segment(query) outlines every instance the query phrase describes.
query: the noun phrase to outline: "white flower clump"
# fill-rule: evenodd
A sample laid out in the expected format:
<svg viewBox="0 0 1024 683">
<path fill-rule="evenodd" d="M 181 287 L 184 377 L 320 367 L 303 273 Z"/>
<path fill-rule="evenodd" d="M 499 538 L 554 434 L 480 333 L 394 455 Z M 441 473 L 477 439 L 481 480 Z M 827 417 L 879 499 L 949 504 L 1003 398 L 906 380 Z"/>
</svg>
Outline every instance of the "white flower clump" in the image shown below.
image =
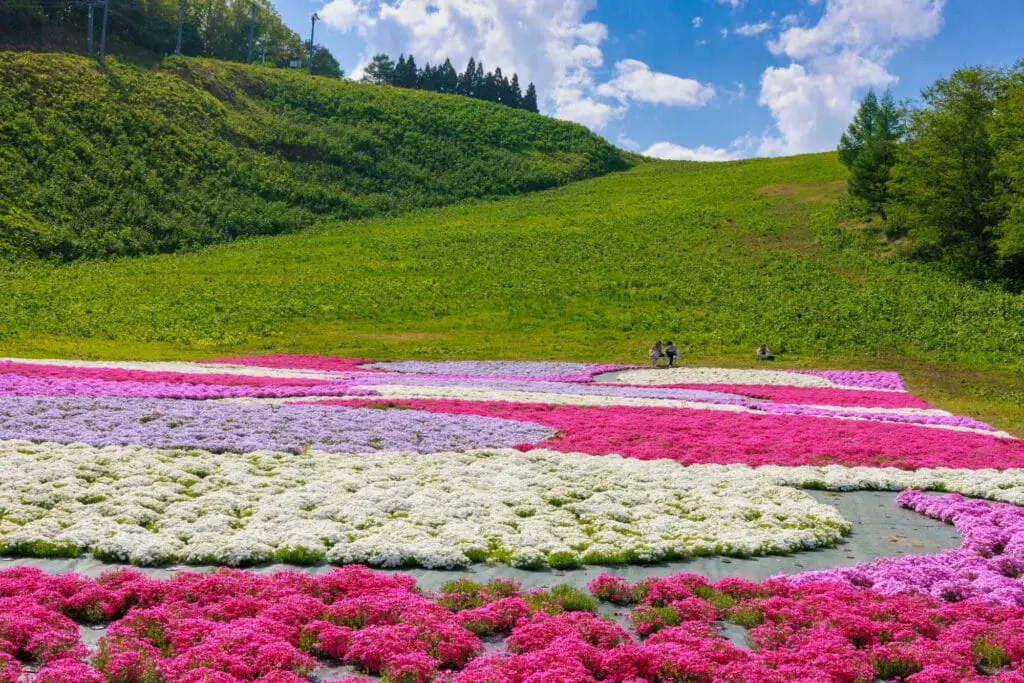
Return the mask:
<svg viewBox="0 0 1024 683">
<path fill-rule="evenodd" d="M 399 384 L 359 386 L 355 383 L 354 389 L 372 389 L 382 397 L 394 399 L 452 399 L 476 401 L 494 401 L 554 405 L 686 408 L 730 412 L 756 412 L 744 406 L 672 399 L 623 397 L 597 394 L 572 394 L 536 392 L 449 386 L 408 386 Z"/>
<path fill-rule="evenodd" d="M 274 561 L 298 564 L 359 562 L 386 567 L 419 565 L 440 568 L 491 560 L 529 567 L 652 561 L 702 554 L 746 555 L 786 552 L 833 544 L 851 528 L 836 510 L 792 488 L 770 484 L 749 469 L 680 467 L 677 463 L 538 451 L 503 450 L 437 454 L 383 453 L 370 456 L 309 452 L 301 455 L 261 452 L 245 456 L 194 451 L 161 451 L 142 448 L 2 442 L 0 450 L 7 472 L 0 484 L 0 550 L 31 555 L 70 555 L 88 551 L 101 558 L 143 564 L 185 563 L 243 565 Z"/>
<path fill-rule="evenodd" d="M 892 468 L 848 467 L 833 465 L 822 467 L 803 466 L 797 467 L 765 466 L 752 470 L 744 465 L 701 465 L 700 467 L 722 467 L 747 469 L 753 475 L 773 484 L 840 491 L 867 490 L 884 490 L 897 491 L 912 489 L 960 493 L 966 496 L 1024 505 L 1024 469 L 997 470 L 993 469 L 977 470 L 942 468 L 932 468 L 909 471 Z"/>
<path fill-rule="evenodd" d="M 51 359 L 0 358 L 0 362 L 6 361 L 22 364 L 76 368 L 88 368 L 122 370 L 133 370 L 153 372 L 168 372 L 204 375 L 230 375 L 277 378 L 337 379 L 339 375 L 327 371 L 303 370 L 211 363 L 201 363 L 182 361 L 149 362 L 145 361 L 94 361 Z"/>
<path fill-rule="evenodd" d="M 662 368 L 658 369 L 642 369 L 616 372 L 613 378 L 605 379 L 599 376 L 597 381 L 622 384 L 653 385 L 684 384 L 757 385 L 766 386 L 785 386 L 811 388 L 832 388 L 838 385 L 823 377 L 800 373 L 768 370 L 713 368 Z"/>
</svg>

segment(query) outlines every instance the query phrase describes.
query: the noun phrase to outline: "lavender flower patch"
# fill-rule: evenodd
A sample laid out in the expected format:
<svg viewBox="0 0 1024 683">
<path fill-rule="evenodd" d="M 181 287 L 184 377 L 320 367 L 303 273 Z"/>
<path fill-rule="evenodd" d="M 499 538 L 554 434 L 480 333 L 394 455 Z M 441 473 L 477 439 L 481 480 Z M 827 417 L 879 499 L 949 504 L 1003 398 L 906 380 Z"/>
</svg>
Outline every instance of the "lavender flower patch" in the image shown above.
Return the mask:
<svg viewBox="0 0 1024 683">
<path fill-rule="evenodd" d="M 297 453 L 309 449 L 338 453 L 368 453 L 378 451 L 410 451 L 422 453 L 508 447 L 521 443 L 536 443 L 550 437 L 553 431 L 544 426 L 490 417 L 450 415 L 415 411 L 246 403 L 217 403 L 198 401 L 160 400 L 13 397 L 4 399 L 0 411 L 0 440 L 88 444 L 94 446 L 135 445 L 159 449 L 198 448 L 214 452 L 249 452 L 268 450 Z"/>
<path fill-rule="evenodd" d="M 398 361 L 374 363 L 363 367 L 372 369 L 400 373 L 479 377 L 542 379 L 561 382 L 590 382 L 595 375 L 624 369 L 628 366 L 576 363 L 497 361 L 446 361 L 436 362 Z"/>
<path fill-rule="evenodd" d="M 960 549 L 939 554 L 886 559 L 845 568 L 804 573 L 789 579 L 799 584 L 821 581 L 841 581 L 857 587 L 867 587 L 886 594 L 921 593 L 951 601 L 981 598 L 1007 605 L 1024 606 L 1024 527 L 1024 508 L 1008 504 L 968 499 L 958 494 L 931 496 L 918 491 L 905 491 L 896 498 L 899 504 L 931 517 L 952 523 L 965 540 Z"/>
<path fill-rule="evenodd" d="M 372 390 L 352 388 L 349 384 L 342 382 L 332 382 L 310 386 L 273 384 L 269 386 L 189 384 L 177 382 L 113 381 L 97 379 L 72 379 L 2 374 L 0 378 L 0 396 L 75 396 L 201 400 L 235 398 L 277 398 L 323 396 L 363 396 L 375 394 Z"/>
<path fill-rule="evenodd" d="M 883 371 L 827 371 L 803 370 L 801 371 L 793 371 L 802 374 L 821 377 L 841 386 L 868 389 L 881 389 L 895 391 L 907 391 L 899 373 Z"/>
</svg>

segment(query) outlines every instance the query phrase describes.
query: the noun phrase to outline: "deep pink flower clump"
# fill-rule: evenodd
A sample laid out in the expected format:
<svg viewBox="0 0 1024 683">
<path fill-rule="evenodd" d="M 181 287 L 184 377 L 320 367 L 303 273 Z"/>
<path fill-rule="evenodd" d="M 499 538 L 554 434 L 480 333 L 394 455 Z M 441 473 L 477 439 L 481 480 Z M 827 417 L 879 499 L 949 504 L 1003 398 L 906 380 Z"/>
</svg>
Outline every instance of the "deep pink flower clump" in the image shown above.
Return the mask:
<svg viewBox="0 0 1024 683">
<path fill-rule="evenodd" d="M 731 577 L 712 583 L 699 575 L 683 574 L 633 583 L 603 575 L 590 583 L 594 593 L 634 607 L 627 617 L 633 631 L 597 613 L 584 594 L 535 589 L 523 592 L 517 583 L 501 579 L 482 585 L 461 579 L 436 594 L 422 594 L 411 576 L 378 574 L 363 567 L 351 566 L 314 577 L 293 571 L 262 575 L 225 569 L 208 574 L 186 572 L 168 580 L 154 580 L 130 569 L 91 579 L 75 575 L 49 576 L 31 567 L 0 571 L 0 681 L 34 680 L 38 683 L 123 681 L 300 683 L 319 665 L 316 658 L 345 662 L 390 681 L 466 683 L 502 682 L 525 683 L 703 681 L 728 683 L 800 681 L 847 682 L 900 679 L 916 683 L 969 680 L 1020 681 L 1024 673 L 1024 609 L 974 600 L 952 603 L 921 595 L 887 595 L 837 582 L 794 583 L 780 578 L 758 583 Z M 110 623 L 95 653 L 88 654 L 75 623 Z M 723 620 L 745 627 L 752 651 L 725 640 L 720 630 Z M 487 656 L 475 631 L 506 638 L 499 649 Z M 357 676 L 344 679 L 350 683 L 367 681 Z"/>
<path fill-rule="evenodd" d="M 425 399 L 403 399 L 396 402 L 412 409 L 442 413 L 481 415 L 542 424 L 556 431 L 559 436 L 535 445 L 539 448 L 599 455 L 614 454 L 646 460 L 671 459 L 686 465 L 705 463 L 798 466 L 844 465 L 911 469 L 943 467 L 973 469 L 1024 467 L 1024 441 L 980 434 L 906 424 L 808 417 L 799 415 L 756 414 L 670 408 L 600 407 Z M 324 405 L 363 405 L 373 401 L 323 401 Z"/>
</svg>

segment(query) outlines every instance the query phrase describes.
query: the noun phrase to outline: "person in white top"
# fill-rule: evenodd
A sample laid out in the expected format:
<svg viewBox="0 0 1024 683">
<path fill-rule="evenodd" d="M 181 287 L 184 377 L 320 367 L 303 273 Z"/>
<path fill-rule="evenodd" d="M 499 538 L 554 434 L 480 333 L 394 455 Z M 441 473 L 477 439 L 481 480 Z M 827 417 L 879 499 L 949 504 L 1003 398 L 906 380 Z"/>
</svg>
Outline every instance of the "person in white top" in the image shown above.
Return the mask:
<svg viewBox="0 0 1024 683">
<path fill-rule="evenodd" d="M 664 355 L 663 350 L 662 343 L 659 339 L 651 348 L 649 353 L 649 357 L 651 361 L 651 367 L 653 368 L 657 367 L 661 357 Z"/>
<path fill-rule="evenodd" d="M 756 351 L 756 357 L 758 361 L 774 361 L 775 359 L 771 352 L 767 346 L 762 344 Z"/>
</svg>

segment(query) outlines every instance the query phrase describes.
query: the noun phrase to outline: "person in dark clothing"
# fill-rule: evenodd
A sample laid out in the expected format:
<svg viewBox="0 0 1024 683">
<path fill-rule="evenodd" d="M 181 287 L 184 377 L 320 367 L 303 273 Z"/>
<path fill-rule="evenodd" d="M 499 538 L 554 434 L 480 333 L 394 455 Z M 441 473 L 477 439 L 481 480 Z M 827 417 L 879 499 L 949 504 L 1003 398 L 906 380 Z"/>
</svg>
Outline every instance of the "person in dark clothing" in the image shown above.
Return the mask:
<svg viewBox="0 0 1024 683">
<path fill-rule="evenodd" d="M 762 344 L 756 351 L 756 357 L 758 361 L 774 361 L 775 359 L 774 355 L 770 351 L 767 346 Z"/>
<path fill-rule="evenodd" d="M 664 350 L 664 354 L 668 359 L 669 363 L 669 367 L 674 367 L 679 354 L 678 347 L 670 340 Z"/>
</svg>

